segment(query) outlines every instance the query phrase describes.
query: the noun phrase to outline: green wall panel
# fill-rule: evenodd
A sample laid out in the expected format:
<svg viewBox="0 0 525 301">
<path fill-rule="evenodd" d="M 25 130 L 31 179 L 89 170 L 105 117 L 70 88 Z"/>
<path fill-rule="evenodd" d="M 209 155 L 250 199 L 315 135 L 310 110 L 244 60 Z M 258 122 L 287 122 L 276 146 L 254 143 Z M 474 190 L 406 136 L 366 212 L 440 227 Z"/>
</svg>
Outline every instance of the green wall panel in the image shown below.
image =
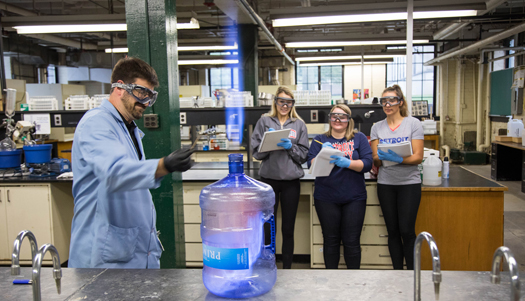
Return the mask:
<svg viewBox="0 0 525 301">
<path fill-rule="evenodd" d="M 513 81 L 513 68 L 496 71 L 490 73 L 490 115 L 511 115 L 511 100 L 512 92 L 511 88 Z"/>
</svg>

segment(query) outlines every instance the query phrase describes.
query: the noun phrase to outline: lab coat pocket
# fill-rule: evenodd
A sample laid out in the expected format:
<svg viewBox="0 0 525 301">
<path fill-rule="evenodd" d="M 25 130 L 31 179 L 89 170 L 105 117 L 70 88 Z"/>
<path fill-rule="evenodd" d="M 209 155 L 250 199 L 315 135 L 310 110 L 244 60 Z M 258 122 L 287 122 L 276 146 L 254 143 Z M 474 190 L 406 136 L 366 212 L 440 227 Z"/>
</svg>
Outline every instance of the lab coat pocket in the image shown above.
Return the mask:
<svg viewBox="0 0 525 301">
<path fill-rule="evenodd" d="M 109 224 L 107 232 L 102 255 L 102 259 L 105 263 L 122 262 L 129 262 L 133 258 L 134 252 L 136 248 L 139 231 L 139 227 L 131 228 L 120 228 Z"/>
</svg>

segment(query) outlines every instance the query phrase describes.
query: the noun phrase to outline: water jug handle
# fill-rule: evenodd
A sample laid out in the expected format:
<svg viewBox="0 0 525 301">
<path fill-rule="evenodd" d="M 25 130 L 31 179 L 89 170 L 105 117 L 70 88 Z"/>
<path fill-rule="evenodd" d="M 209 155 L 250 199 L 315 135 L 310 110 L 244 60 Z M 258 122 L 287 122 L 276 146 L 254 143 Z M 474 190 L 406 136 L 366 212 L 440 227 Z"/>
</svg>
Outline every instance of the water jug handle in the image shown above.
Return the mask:
<svg viewBox="0 0 525 301">
<path fill-rule="evenodd" d="M 264 248 L 268 250 L 271 250 L 274 255 L 276 252 L 276 244 L 275 240 L 276 240 L 275 218 L 273 214 L 272 214 L 271 218 L 264 223 L 269 223 L 271 228 L 271 242 L 269 245 L 265 245 Z"/>
</svg>

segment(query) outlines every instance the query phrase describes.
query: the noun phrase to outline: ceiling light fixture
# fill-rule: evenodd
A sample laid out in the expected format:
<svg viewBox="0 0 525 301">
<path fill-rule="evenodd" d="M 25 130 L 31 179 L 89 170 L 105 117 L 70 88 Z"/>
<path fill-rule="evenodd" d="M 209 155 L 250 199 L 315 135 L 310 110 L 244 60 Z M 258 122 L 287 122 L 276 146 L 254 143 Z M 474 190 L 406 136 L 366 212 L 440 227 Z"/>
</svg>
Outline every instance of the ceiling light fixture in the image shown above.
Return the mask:
<svg viewBox="0 0 525 301">
<path fill-rule="evenodd" d="M 204 46 L 180 46 L 177 48 L 179 52 L 182 51 L 204 51 L 208 50 L 212 51 L 223 50 L 234 50 L 238 49 L 238 45 L 236 43 L 233 45 L 226 45 Z M 126 53 L 128 52 L 128 48 L 108 48 L 104 50 L 107 53 Z"/>
<path fill-rule="evenodd" d="M 342 60 L 357 59 L 361 59 L 361 55 L 355 55 L 351 56 L 328 56 L 320 57 L 322 56 L 316 57 L 300 57 L 294 59 L 297 61 L 314 61 L 335 60 Z M 364 55 L 364 59 L 380 59 L 398 57 L 402 57 L 406 55 L 402 55 L 398 54 L 400 55 Z"/>
<path fill-rule="evenodd" d="M 291 42 L 285 43 L 285 47 L 290 48 L 314 48 L 327 47 L 346 46 L 350 46 L 373 45 L 390 45 L 405 44 L 408 42 L 405 40 L 384 40 L 380 41 L 331 41 L 327 42 L 323 41 L 313 42 Z M 424 44 L 429 42 L 429 40 L 414 40 L 412 44 Z"/>
<path fill-rule="evenodd" d="M 309 17 L 285 18 L 272 20 L 273 27 L 302 26 L 311 25 L 332 24 L 347 23 L 370 22 L 402 20 L 407 20 L 407 12 L 398 12 L 396 13 L 362 14 L 346 15 L 335 15 L 331 16 Z M 477 16 L 477 10 L 449 10 L 447 11 L 431 11 L 413 12 L 413 19 L 441 18 Z"/>
<path fill-rule="evenodd" d="M 321 62 L 317 63 L 309 63 L 299 64 L 298 67 L 318 66 L 340 65 L 361 65 L 361 62 Z M 391 63 L 391 61 L 376 61 L 374 62 L 364 62 L 364 65 L 368 65 L 383 64 Z"/>
<path fill-rule="evenodd" d="M 217 59 L 213 60 L 180 60 L 178 61 L 178 65 L 206 65 L 208 64 L 213 65 L 232 64 L 238 64 L 239 60 L 228 60 L 220 59 Z"/>
<path fill-rule="evenodd" d="M 35 34 L 58 33 L 69 33 L 92 32 L 108 32 L 127 31 L 127 24 L 123 23 L 119 23 L 117 24 L 80 24 L 58 25 L 49 25 L 27 26 L 14 26 L 18 34 Z M 197 19 L 191 18 L 190 23 L 177 23 L 177 29 L 199 29 L 200 25 Z"/>
</svg>

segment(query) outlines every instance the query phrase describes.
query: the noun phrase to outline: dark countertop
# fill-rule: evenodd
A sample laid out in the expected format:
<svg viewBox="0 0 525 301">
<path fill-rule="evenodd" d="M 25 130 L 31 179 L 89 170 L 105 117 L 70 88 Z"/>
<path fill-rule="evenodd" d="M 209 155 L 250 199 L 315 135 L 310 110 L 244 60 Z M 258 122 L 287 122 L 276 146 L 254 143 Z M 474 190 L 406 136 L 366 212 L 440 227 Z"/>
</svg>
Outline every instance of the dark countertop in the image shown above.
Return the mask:
<svg viewBox="0 0 525 301">
<path fill-rule="evenodd" d="M 217 297 L 208 292 L 202 282 L 202 270 L 198 269 L 125 270 L 84 269 L 62 268 L 62 294 L 58 296 L 52 276 L 52 268 L 42 268 L 41 279 L 42 300 L 208 300 L 235 300 Z M 367 300 L 387 300 L 391 301 L 404 300 L 413 300 L 413 284 L 414 272 L 406 270 L 402 271 L 386 270 L 326 270 L 322 269 L 300 270 L 284 270 L 278 269 L 276 285 L 267 293 L 251 300 Z M 502 272 L 501 285 L 490 284 L 490 272 L 443 271 L 440 289 L 440 300 L 510 300 L 510 282 L 508 273 Z M 30 285 L 11 285 L 14 277 L 10 275 L 10 268 L 3 266 L 0 270 L 0 292 L 3 301 L 20 300 L 32 300 L 32 290 Z M 431 271 L 421 271 L 421 295 L 423 300 L 434 300 L 434 286 L 431 280 Z M 22 268 L 22 275 L 27 277 L 31 274 L 29 268 Z M 521 295 L 525 294 L 525 288 L 522 282 Z"/>
<path fill-rule="evenodd" d="M 470 171 L 461 166 L 455 165 L 450 165 L 450 179 L 442 179 L 441 185 L 436 186 L 422 185 L 422 191 L 508 191 L 507 187 L 473 172 Z"/>
<path fill-rule="evenodd" d="M 64 179 L 57 179 L 57 175 L 52 175 L 54 176 L 40 177 L 29 176 L 7 177 L 0 177 L 0 183 L 41 183 L 60 182 L 71 182 L 72 184 L 72 178 Z"/>
</svg>

